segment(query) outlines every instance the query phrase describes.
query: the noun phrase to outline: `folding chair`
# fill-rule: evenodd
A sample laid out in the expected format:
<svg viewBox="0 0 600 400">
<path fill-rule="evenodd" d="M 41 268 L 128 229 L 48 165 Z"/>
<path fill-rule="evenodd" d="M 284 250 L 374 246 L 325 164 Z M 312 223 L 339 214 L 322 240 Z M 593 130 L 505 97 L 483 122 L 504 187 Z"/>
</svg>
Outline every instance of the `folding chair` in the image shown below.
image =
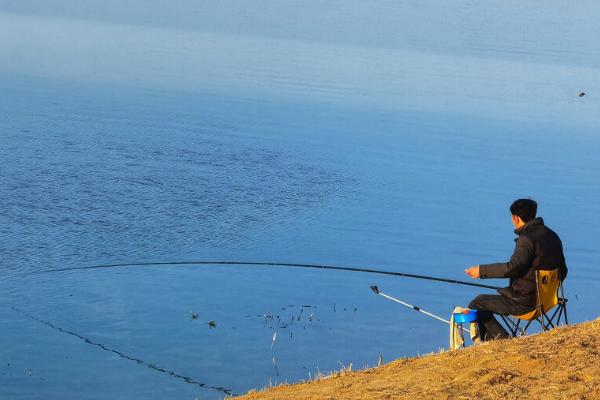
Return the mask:
<svg viewBox="0 0 600 400">
<path fill-rule="evenodd" d="M 543 332 L 559 325 L 568 325 L 566 305 L 568 300 L 564 297 L 563 286 L 559 276 L 559 272 L 557 268 L 552 270 L 536 270 L 536 306 L 532 311 L 522 315 L 515 316 L 505 315 L 500 316 L 513 337 L 524 335 L 533 321 L 539 321 Z M 548 312 L 556 307 L 555 311 L 549 316 Z M 522 322 L 526 324 L 521 328 Z"/>
</svg>

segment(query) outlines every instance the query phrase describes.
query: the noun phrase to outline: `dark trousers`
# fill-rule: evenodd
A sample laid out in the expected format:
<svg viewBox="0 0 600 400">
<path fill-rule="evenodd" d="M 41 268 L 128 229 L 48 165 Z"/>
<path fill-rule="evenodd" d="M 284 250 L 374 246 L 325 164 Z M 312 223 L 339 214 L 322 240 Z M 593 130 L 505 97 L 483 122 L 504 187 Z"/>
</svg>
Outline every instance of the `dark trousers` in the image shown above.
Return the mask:
<svg viewBox="0 0 600 400">
<path fill-rule="evenodd" d="M 468 307 L 478 311 L 478 321 L 479 332 L 481 340 L 491 340 L 501 338 L 507 338 L 511 336 L 495 318 L 493 314 L 499 314 L 520 315 L 531 311 L 531 308 L 524 307 L 516 303 L 512 300 L 502 295 L 480 295 L 471 301 Z"/>
</svg>

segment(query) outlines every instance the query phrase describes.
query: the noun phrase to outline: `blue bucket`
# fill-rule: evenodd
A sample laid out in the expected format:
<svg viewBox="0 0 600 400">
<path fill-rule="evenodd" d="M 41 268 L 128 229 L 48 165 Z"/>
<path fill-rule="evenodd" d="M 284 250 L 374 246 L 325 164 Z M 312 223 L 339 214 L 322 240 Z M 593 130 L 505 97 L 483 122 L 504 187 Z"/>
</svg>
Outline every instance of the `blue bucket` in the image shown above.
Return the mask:
<svg viewBox="0 0 600 400">
<path fill-rule="evenodd" d="M 469 310 L 459 313 L 453 313 L 455 323 L 464 323 L 475 322 L 477 319 L 477 310 Z"/>
</svg>

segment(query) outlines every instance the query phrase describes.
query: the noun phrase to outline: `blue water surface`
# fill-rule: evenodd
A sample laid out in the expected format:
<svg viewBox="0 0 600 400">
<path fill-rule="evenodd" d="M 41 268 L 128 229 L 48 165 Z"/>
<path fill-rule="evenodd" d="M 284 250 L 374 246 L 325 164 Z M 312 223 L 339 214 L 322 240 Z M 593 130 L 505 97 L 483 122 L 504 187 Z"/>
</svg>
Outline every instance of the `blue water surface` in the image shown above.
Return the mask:
<svg viewBox="0 0 600 400">
<path fill-rule="evenodd" d="M 56 8 L 45 2 L 0 2 L 0 248 L 2 252 L 0 275 L 0 399 L 111 399 L 148 398 L 217 399 L 282 382 L 309 379 L 319 372 L 376 365 L 380 354 L 384 361 L 431 352 L 447 346 L 448 326 L 372 294 L 368 286 L 375 284 L 383 291 L 444 317 L 485 289 L 361 273 L 259 266 L 148 266 L 47 271 L 115 263 L 214 260 L 280 261 L 363 267 L 468 280 L 462 269 L 474 264 L 507 261 L 515 244 L 507 206 L 518 196 L 538 199 L 540 216 L 562 237 L 570 272 L 566 285 L 571 323 L 597 318 L 599 211 L 595 203 L 600 194 L 600 99 L 599 6 L 585 1 L 577 8 L 560 1 L 540 9 L 515 2 L 494 2 L 485 6 L 468 1 L 447 5 L 401 2 L 358 3 L 185 2 L 168 8 L 158 2 L 82 4 L 65 0 Z"/>
</svg>

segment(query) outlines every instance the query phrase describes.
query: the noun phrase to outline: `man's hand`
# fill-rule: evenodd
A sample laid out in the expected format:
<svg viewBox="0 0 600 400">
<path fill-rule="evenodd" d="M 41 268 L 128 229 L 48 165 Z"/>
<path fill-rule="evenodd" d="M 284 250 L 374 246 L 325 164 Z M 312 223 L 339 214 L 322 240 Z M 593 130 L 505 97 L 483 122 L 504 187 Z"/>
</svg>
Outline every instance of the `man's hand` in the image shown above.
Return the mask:
<svg viewBox="0 0 600 400">
<path fill-rule="evenodd" d="M 476 279 L 480 278 L 480 269 L 479 265 L 475 265 L 477 266 L 473 266 L 467 269 L 465 269 L 465 273 L 471 277 L 471 278 Z"/>
</svg>

